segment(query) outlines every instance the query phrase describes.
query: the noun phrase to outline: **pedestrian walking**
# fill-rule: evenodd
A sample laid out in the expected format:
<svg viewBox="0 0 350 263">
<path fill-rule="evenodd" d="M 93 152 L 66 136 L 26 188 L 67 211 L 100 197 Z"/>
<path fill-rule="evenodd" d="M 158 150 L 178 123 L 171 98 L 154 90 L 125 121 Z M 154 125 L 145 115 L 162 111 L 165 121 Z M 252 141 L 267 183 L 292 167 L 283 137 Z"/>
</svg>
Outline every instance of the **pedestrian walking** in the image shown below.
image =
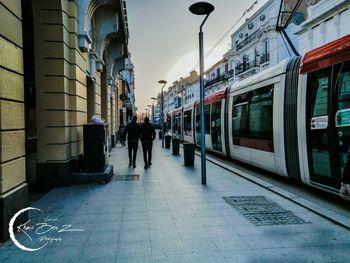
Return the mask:
<svg viewBox="0 0 350 263">
<path fill-rule="evenodd" d="M 149 123 L 149 118 L 145 116 L 144 122 L 140 127 L 140 139 L 142 143 L 143 152 L 143 156 L 145 164 L 144 168 L 146 169 L 150 166 L 152 165 L 152 151 L 153 141 L 156 137 L 155 129 L 153 125 Z"/>
<path fill-rule="evenodd" d="M 126 137 L 128 134 L 128 145 L 129 163 L 129 167 L 133 166 L 134 169 L 136 166 L 136 159 L 137 153 L 140 128 L 140 125 L 135 121 L 137 121 L 137 117 L 135 115 L 132 119 L 132 121 L 127 124 L 124 130 L 123 138 L 125 143 Z"/>
</svg>

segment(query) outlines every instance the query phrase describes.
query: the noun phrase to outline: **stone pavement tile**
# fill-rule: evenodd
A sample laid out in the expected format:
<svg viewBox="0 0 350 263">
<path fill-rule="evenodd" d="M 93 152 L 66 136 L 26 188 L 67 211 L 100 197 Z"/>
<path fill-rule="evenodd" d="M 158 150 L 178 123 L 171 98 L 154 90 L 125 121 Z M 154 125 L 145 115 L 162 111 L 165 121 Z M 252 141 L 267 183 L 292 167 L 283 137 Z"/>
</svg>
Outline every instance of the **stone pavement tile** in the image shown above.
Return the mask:
<svg viewBox="0 0 350 263">
<path fill-rule="evenodd" d="M 188 263 L 189 261 L 186 257 L 186 255 L 172 255 L 168 256 L 160 255 L 153 255 L 152 258 L 152 262 L 155 263 Z"/>
<path fill-rule="evenodd" d="M 225 251 L 220 253 L 224 258 L 225 262 L 234 263 L 260 263 L 260 257 L 256 251 L 250 249 L 248 250 L 242 250 L 238 249 L 236 250 Z"/>
<path fill-rule="evenodd" d="M 255 249 L 256 254 L 257 253 L 259 260 L 258 262 L 267 263 L 281 263 L 279 262 L 288 263 L 296 263 L 301 262 L 288 250 L 284 248 L 274 248 L 270 249 Z M 317 262 L 321 262 L 323 261 L 319 261 Z"/>
<path fill-rule="evenodd" d="M 203 227 L 198 224 L 195 227 L 183 226 L 178 227 L 178 230 L 180 235 L 182 239 L 194 239 L 209 238 L 210 236 L 205 227 Z"/>
<path fill-rule="evenodd" d="M 62 241 L 58 242 L 53 244 L 53 248 L 60 247 L 73 247 L 84 246 L 87 242 L 88 239 L 91 234 L 90 233 L 90 229 L 86 228 L 85 227 L 83 232 L 66 232 L 61 234 Z M 78 227 L 81 228 L 81 226 Z"/>
<path fill-rule="evenodd" d="M 221 253 L 215 252 L 209 252 L 211 253 L 205 252 L 201 252 L 203 253 L 196 253 L 186 254 L 184 255 L 185 259 L 184 263 L 185 262 L 192 263 L 197 263 L 195 262 L 202 263 L 214 263 L 212 262 L 219 263 L 225 263 L 230 262 L 225 259 Z"/>
<path fill-rule="evenodd" d="M 284 240 L 288 240 L 288 236 L 284 236 L 284 239 L 280 238 L 282 237 L 281 235 L 277 236 L 268 235 L 251 235 L 247 236 L 241 237 L 241 240 L 245 242 L 250 248 L 254 249 L 273 248 L 281 248 L 285 245 L 281 242 Z"/>
<path fill-rule="evenodd" d="M 160 215 L 161 216 L 155 219 L 153 218 L 149 218 L 149 228 L 152 229 L 168 230 L 177 229 L 177 227 L 175 219 L 170 218 L 166 217 L 163 217 Z"/>
<path fill-rule="evenodd" d="M 229 226 L 229 224 L 224 218 L 219 216 L 215 216 L 205 217 L 204 216 L 200 218 L 200 223 L 201 225 L 206 227 L 215 226 Z"/>
<path fill-rule="evenodd" d="M 219 252 L 219 250 L 212 239 L 208 238 L 198 238 L 194 239 L 182 239 L 183 243 L 187 250 L 191 253 L 215 253 Z"/>
<path fill-rule="evenodd" d="M 223 252 L 233 250 L 248 250 L 252 248 L 243 240 L 240 237 L 236 236 L 219 236 L 217 237 L 213 237 L 211 238 L 220 252 Z"/>
<path fill-rule="evenodd" d="M 288 250 L 294 257 L 299 262 L 334 262 L 341 263 L 350 262 L 349 258 L 350 252 L 350 247 L 347 245 L 328 245 L 324 246 L 303 247 L 297 248 L 289 248 Z"/>
<path fill-rule="evenodd" d="M 114 259 L 112 260 L 115 260 L 118 252 L 117 247 L 118 247 L 117 242 L 109 242 L 111 243 L 100 245 L 86 245 L 82 250 L 82 252 L 81 257 L 85 259 L 92 258 L 98 258 L 109 257 Z"/>
<path fill-rule="evenodd" d="M 137 221 L 148 220 L 148 213 L 146 212 L 124 212 L 123 215 L 122 221 Z"/>
<path fill-rule="evenodd" d="M 120 258 L 134 256 L 151 256 L 151 245 L 149 240 L 147 241 L 128 241 L 122 242 L 121 240 L 118 244 L 118 252 L 117 257 Z"/>
<path fill-rule="evenodd" d="M 123 211 L 127 213 L 134 212 L 142 213 L 143 212 L 147 212 L 148 210 L 146 206 L 146 204 L 139 204 L 133 205 L 127 204 L 124 209 Z"/>
<path fill-rule="evenodd" d="M 128 230 L 122 229 L 120 233 L 120 242 L 137 241 L 148 241 L 150 240 L 150 236 L 148 228 L 144 228 L 146 229 Z"/>
<path fill-rule="evenodd" d="M 151 256 L 136 256 L 122 257 L 118 257 L 117 255 L 116 262 L 117 263 L 152 263 L 153 261 Z"/>
<path fill-rule="evenodd" d="M 190 252 L 181 239 L 169 239 L 171 240 L 166 240 L 166 242 L 163 240 L 155 240 L 151 241 L 152 256 L 168 256 L 182 254 L 188 253 Z"/>
<path fill-rule="evenodd" d="M 204 227 L 206 233 L 208 233 L 208 237 L 231 237 L 233 236 L 238 238 L 239 237 L 237 233 L 235 232 L 231 226 L 207 226 L 209 227 Z"/>
<path fill-rule="evenodd" d="M 112 232 L 120 232 L 121 227 L 121 223 L 117 222 L 108 222 L 100 221 L 102 222 L 98 222 L 93 228 L 85 228 L 90 230 L 87 231 L 92 234 L 95 233 Z"/>
<path fill-rule="evenodd" d="M 139 230 L 148 229 L 149 225 L 149 222 L 147 218 L 140 218 L 139 220 L 123 221 L 122 220 L 122 225 L 121 229 L 125 231 L 135 230 Z"/>
<path fill-rule="evenodd" d="M 180 239 L 181 237 L 179 231 L 178 232 L 177 228 L 169 229 L 171 228 L 167 228 L 165 229 L 150 229 L 150 238 L 151 242 L 161 240 L 165 242 L 168 240 L 176 239 Z"/>
<path fill-rule="evenodd" d="M 78 261 L 81 260 L 84 245 L 79 245 L 81 246 L 64 247 L 60 247 L 56 246 L 52 247 L 51 248 L 46 250 L 46 254 L 43 261 L 40 262 L 84 262 L 82 261 Z"/>
<path fill-rule="evenodd" d="M 111 243 L 117 243 L 120 237 L 120 233 L 118 232 L 94 232 L 92 233 L 91 233 L 86 243 L 86 246 L 95 246 L 100 245 L 102 246 L 107 245 Z"/>
</svg>

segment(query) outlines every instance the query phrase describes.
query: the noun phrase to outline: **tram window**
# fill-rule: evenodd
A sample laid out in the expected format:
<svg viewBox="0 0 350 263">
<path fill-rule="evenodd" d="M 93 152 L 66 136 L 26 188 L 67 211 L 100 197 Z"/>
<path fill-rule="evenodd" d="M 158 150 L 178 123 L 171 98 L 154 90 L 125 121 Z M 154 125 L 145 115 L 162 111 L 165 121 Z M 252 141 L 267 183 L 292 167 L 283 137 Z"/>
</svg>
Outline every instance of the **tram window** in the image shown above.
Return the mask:
<svg viewBox="0 0 350 263">
<path fill-rule="evenodd" d="M 199 132 L 200 128 L 200 108 L 197 108 L 196 111 L 196 130 L 198 130 Z"/>
<path fill-rule="evenodd" d="M 312 117 L 328 115 L 328 101 L 330 81 L 331 73 L 330 75 L 330 70 L 325 69 L 327 70 L 322 70 L 309 74 L 308 81 L 308 87 L 311 88 L 310 98 L 311 104 L 311 113 Z"/>
<path fill-rule="evenodd" d="M 221 125 L 221 101 L 214 103 L 212 106 L 211 123 L 213 124 L 210 126 L 215 127 L 220 127 Z"/>
<path fill-rule="evenodd" d="M 238 137 L 249 138 L 249 130 L 248 123 L 249 125 L 248 118 L 248 102 L 240 102 L 239 99 L 237 104 L 233 105 L 232 122 L 232 126 L 233 136 Z"/>
<path fill-rule="evenodd" d="M 181 134 L 181 129 L 182 131 L 181 122 L 181 113 L 178 114 L 176 120 L 177 118 L 177 125 L 178 123 L 177 128 L 177 132 L 180 136 Z"/>
<path fill-rule="evenodd" d="M 249 120 L 250 138 L 273 141 L 273 85 L 270 85 L 263 88 L 254 91 L 249 106 L 249 110 L 250 116 Z"/>
<path fill-rule="evenodd" d="M 208 105 L 206 105 L 205 108 L 205 134 L 210 134 L 210 104 Z"/>
<path fill-rule="evenodd" d="M 192 115 L 192 111 L 190 110 L 186 111 L 184 113 L 184 130 L 187 131 L 191 131 Z"/>
</svg>

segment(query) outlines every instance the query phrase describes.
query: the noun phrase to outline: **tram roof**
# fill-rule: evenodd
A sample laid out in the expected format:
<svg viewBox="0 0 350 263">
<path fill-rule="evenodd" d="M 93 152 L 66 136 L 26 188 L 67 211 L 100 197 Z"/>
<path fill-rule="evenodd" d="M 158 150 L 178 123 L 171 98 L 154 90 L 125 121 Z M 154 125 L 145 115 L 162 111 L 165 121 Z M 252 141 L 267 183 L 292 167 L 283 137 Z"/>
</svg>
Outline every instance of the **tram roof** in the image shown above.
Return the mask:
<svg viewBox="0 0 350 263">
<path fill-rule="evenodd" d="M 205 105 L 207 105 L 221 100 L 226 98 L 227 89 L 229 88 L 225 88 L 214 92 L 208 96 L 205 97 Z M 197 100 L 195 103 L 195 105 L 197 108 L 200 103 L 200 100 Z"/>
<path fill-rule="evenodd" d="M 302 59 L 301 70 L 301 74 L 302 74 L 333 65 L 339 63 L 350 60 L 350 34 L 329 43 L 306 53 L 305 54 Z"/>
</svg>

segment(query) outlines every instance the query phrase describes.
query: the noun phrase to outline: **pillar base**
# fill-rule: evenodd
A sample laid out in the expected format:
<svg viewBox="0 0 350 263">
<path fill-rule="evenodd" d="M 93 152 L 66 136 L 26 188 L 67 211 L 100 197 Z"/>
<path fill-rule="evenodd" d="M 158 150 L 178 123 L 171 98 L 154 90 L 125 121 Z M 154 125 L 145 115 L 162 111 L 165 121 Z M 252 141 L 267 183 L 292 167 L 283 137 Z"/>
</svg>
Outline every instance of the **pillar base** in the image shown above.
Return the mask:
<svg viewBox="0 0 350 263">
<path fill-rule="evenodd" d="M 9 233 L 8 229 L 9 227 L 9 223 L 11 219 L 14 215 L 16 213 L 20 210 L 28 206 L 28 187 L 27 183 L 23 183 L 15 188 L 1 195 L 0 196 L 0 242 L 6 241 L 9 237 Z M 15 220 L 14 230 L 16 231 L 17 227 L 21 224 L 25 223 L 28 219 L 28 213 L 24 213 Z"/>
<path fill-rule="evenodd" d="M 37 181 L 32 185 L 30 185 L 31 190 L 36 191 L 46 191 L 50 190 L 55 187 L 65 186 L 70 185 L 69 176 L 72 171 L 79 171 L 79 163 L 78 159 L 72 159 L 68 161 L 63 163 L 37 163 Z"/>
<path fill-rule="evenodd" d="M 90 172 L 89 173 L 83 172 L 75 172 L 70 174 L 69 181 L 73 184 L 85 184 L 98 182 L 101 183 L 106 183 L 110 182 L 113 175 L 113 166 L 109 164 L 109 166 L 108 164 L 103 172 L 94 172 L 96 173 Z"/>
</svg>

